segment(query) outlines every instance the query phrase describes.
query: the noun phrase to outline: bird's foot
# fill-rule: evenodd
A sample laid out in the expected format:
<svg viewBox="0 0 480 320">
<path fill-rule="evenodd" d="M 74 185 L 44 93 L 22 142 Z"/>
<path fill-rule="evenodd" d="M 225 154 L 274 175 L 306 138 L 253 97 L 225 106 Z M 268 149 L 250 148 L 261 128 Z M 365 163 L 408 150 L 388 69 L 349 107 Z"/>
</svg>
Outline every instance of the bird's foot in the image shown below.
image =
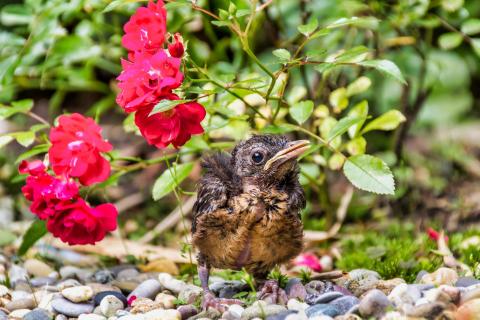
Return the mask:
<svg viewBox="0 0 480 320">
<path fill-rule="evenodd" d="M 228 308 L 227 306 L 234 304 L 244 305 L 243 304 L 242 300 L 234 299 L 218 298 L 211 292 L 205 292 L 204 297 L 203 295 L 202 306 L 203 310 L 207 310 L 208 308 L 212 308 L 217 310 L 221 312 L 221 313 L 225 312 Z"/>
<path fill-rule="evenodd" d="M 267 302 L 268 303 L 277 304 L 281 304 L 285 305 L 288 301 L 288 297 L 285 291 L 281 288 L 276 280 L 267 280 L 264 284 L 261 290 L 258 294 L 258 298 Z"/>
</svg>

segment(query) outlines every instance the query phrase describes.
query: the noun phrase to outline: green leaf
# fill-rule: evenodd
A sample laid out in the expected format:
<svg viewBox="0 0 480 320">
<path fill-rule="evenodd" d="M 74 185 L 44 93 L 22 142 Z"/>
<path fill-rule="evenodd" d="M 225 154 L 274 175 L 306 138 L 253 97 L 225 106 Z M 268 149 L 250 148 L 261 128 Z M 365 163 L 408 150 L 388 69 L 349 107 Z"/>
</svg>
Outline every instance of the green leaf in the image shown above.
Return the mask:
<svg viewBox="0 0 480 320">
<path fill-rule="evenodd" d="M 241 9 L 237 10 L 235 17 L 236 16 L 238 18 L 245 16 L 250 14 L 250 10 L 248 9 Z"/>
<path fill-rule="evenodd" d="M 462 43 L 463 39 L 462 35 L 460 33 L 454 32 L 450 32 L 441 35 L 438 40 L 438 43 L 441 48 L 447 50 L 453 49 L 457 47 Z"/>
<path fill-rule="evenodd" d="M 228 21 L 223 21 L 215 20 L 210 22 L 212 23 L 212 24 L 216 26 L 221 27 L 229 26 L 230 24 L 230 22 Z"/>
<path fill-rule="evenodd" d="M 25 99 L 23 100 L 15 101 L 11 103 L 11 106 L 0 105 L 0 120 L 6 119 L 18 113 L 26 113 L 30 111 L 32 109 L 33 105 L 33 100 L 29 99 Z"/>
<path fill-rule="evenodd" d="M 281 60 L 284 61 L 288 61 L 291 57 L 291 55 L 289 51 L 285 49 L 277 49 L 272 52 L 272 53 Z"/>
<path fill-rule="evenodd" d="M 313 18 L 307 23 L 308 24 L 298 26 L 298 31 L 306 36 L 307 36 L 314 31 L 318 26 L 318 20 Z"/>
<path fill-rule="evenodd" d="M 356 95 L 362 93 L 368 89 L 371 85 L 371 80 L 367 77 L 363 76 L 350 83 L 347 87 L 347 96 L 351 96 Z"/>
<path fill-rule="evenodd" d="M 360 65 L 366 67 L 370 67 L 375 69 L 388 75 L 393 77 L 395 79 L 404 84 L 406 84 L 406 82 L 400 70 L 397 66 L 396 64 L 391 61 L 387 60 L 368 60 L 370 61 L 365 61 L 358 63 Z"/>
<path fill-rule="evenodd" d="M 22 25 L 27 25 L 32 21 L 33 17 L 32 13 L 28 10 L 27 6 L 20 4 L 6 4 L 2 9 L 0 13 L 0 21 L 3 25 L 7 26 Z"/>
<path fill-rule="evenodd" d="M 357 63 L 363 61 L 368 55 L 369 49 L 364 46 L 358 46 L 353 48 L 352 48 L 342 53 L 335 58 L 335 62 L 340 63 Z"/>
<path fill-rule="evenodd" d="M 153 188 L 152 195 L 154 200 L 158 200 L 165 196 L 175 189 L 182 181 L 188 177 L 193 168 L 193 163 L 187 163 L 183 164 L 175 165 L 168 169 L 164 171 L 160 177 L 155 181 Z"/>
<path fill-rule="evenodd" d="M 297 103 L 290 107 L 289 112 L 292 117 L 297 123 L 301 125 L 302 124 L 310 117 L 313 111 L 314 106 L 313 102 L 309 100 L 305 100 Z"/>
<path fill-rule="evenodd" d="M 360 130 L 368 115 L 368 109 L 369 111 L 368 102 L 364 100 L 354 106 L 349 112 L 348 115 L 351 116 L 359 116 L 363 119 L 360 122 L 350 127 L 348 131 L 351 138 L 355 137 L 359 134 Z"/>
<path fill-rule="evenodd" d="M 25 147 L 27 147 L 32 144 L 35 140 L 35 133 L 31 131 L 22 131 L 24 132 L 20 132 L 12 133 L 11 136 L 14 137 L 17 142 L 21 145 Z"/>
<path fill-rule="evenodd" d="M 3 135 L 1 136 L 0 137 L 0 148 L 2 148 L 8 144 L 15 139 L 12 136 L 8 135 Z"/>
<path fill-rule="evenodd" d="M 10 244 L 17 238 L 13 233 L 8 230 L 2 229 L 0 229 L 0 247 Z"/>
<path fill-rule="evenodd" d="M 469 35 L 473 35 L 479 33 L 480 33 L 480 19 L 474 18 L 473 19 L 469 19 L 464 22 L 461 27 L 461 31 L 466 34 Z"/>
<path fill-rule="evenodd" d="M 37 241 L 47 233 L 46 222 L 42 220 L 35 220 L 30 226 L 29 228 L 23 236 L 23 239 L 20 247 L 17 253 L 19 256 L 23 256 Z"/>
<path fill-rule="evenodd" d="M 335 110 L 335 112 L 339 112 L 347 107 L 349 102 L 347 94 L 347 90 L 345 88 L 341 87 L 342 88 L 338 88 L 332 92 L 329 96 L 329 102 L 331 105 Z"/>
<path fill-rule="evenodd" d="M 478 56 L 480 57 L 480 38 L 474 38 L 476 39 L 472 39 L 471 44 L 472 47 L 474 51 L 477 55 Z"/>
<path fill-rule="evenodd" d="M 370 155 L 363 154 L 349 157 L 345 163 L 343 169 L 345 175 L 352 184 L 359 189 L 379 194 L 394 194 L 395 188 L 393 176 L 388 166 L 380 159 Z"/>
<path fill-rule="evenodd" d="M 32 157 L 39 154 L 48 152 L 50 145 L 48 144 L 40 144 L 42 145 L 38 145 L 27 151 L 19 155 L 16 160 L 15 163 L 19 163 L 24 160 Z"/>
<path fill-rule="evenodd" d="M 186 102 L 186 100 L 171 100 L 165 99 L 160 101 L 154 106 L 154 107 L 150 113 L 149 116 L 151 116 L 157 113 L 159 113 L 167 111 L 172 109 L 176 106 L 178 105 Z"/>
<path fill-rule="evenodd" d="M 450 12 L 453 12 L 459 9 L 463 6 L 464 2 L 464 0 L 442 0 L 441 3 L 443 9 Z"/>
<path fill-rule="evenodd" d="M 349 128 L 363 120 L 364 122 L 365 118 L 366 117 L 354 116 L 347 116 L 338 121 L 333 128 L 329 132 L 327 141 L 329 142 L 332 140 L 348 131 Z"/>
<path fill-rule="evenodd" d="M 374 17 L 361 17 L 363 18 L 355 17 L 352 17 L 348 18 L 341 18 L 328 25 L 326 28 L 330 29 L 335 28 L 351 25 L 357 26 L 370 29 L 376 29 L 378 26 L 378 19 Z"/>
<path fill-rule="evenodd" d="M 398 110 L 390 110 L 370 122 L 366 125 L 362 131 L 362 134 L 374 130 L 379 130 L 388 131 L 396 129 L 398 125 L 406 120 L 405 116 Z"/>
<path fill-rule="evenodd" d="M 116 0 L 112 1 L 107 5 L 103 11 L 104 13 L 107 12 L 114 10 L 122 6 L 132 3 L 139 2 L 143 2 L 143 0 Z"/>
<path fill-rule="evenodd" d="M 360 136 L 353 139 L 346 144 L 346 148 L 348 152 L 352 155 L 364 154 L 366 150 L 366 146 L 367 144 L 366 139 Z"/>
</svg>

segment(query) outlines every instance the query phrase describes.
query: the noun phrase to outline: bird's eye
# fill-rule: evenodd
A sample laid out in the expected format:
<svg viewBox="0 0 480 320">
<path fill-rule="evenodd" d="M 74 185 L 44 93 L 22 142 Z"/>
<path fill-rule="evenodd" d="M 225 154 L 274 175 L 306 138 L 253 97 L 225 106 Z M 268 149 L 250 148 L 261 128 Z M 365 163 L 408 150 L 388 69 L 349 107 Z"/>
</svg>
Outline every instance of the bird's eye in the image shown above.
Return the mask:
<svg viewBox="0 0 480 320">
<path fill-rule="evenodd" d="M 252 154 L 252 159 L 254 163 L 258 164 L 262 162 L 264 158 L 264 155 L 260 152 L 257 151 Z"/>
</svg>

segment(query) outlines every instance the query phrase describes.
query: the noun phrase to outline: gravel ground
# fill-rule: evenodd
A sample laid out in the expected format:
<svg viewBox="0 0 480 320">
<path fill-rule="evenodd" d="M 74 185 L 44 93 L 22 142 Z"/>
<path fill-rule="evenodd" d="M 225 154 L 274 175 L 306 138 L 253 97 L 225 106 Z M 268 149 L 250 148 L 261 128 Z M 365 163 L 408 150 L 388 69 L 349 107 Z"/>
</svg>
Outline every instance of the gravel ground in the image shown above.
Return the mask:
<svg viewBox="0 0 480 320">
<path fill-rule="evenodd" d="M 245 306 L 234 305 L 222 314 L 215 310 L 201 311 L 198 306 L 202 291 L 198 286 L 180 280 L 166 272 L 158 272 L 171 269 L 168 263 L 156 264 L 144 273 L 134 265 L 118 265 L 109 268 L 87 267 L 89 257 L 68 250 L 45 247 L 43 254 L 47 253 L 49 264 L 34 257 L 20 262 L 0 254 L 0 281 L 6 285 L 0 285 L 0 319 L 57 320 L 73 319 L 88 320 L 142 320 L 219 319 L 232 320 L 265 319 L 269 320 L 388 319 L 480 319 L 480 281 L 470 277 L 460 277 L 456 271 L 448 268 L 441 268 L 432 273 L 420 272 L 414 284 L 408 284 L 402 279 L 382 279 L 375 271 L 362 269 L 353 270 L 336 279 L 328 280 L 312 280 L 304 285 L 299 278 L 289 278 L 285 290 L 289 299 L 287 305 L 273 304 L 263 301 L 257 301 Z M 216 296 L 229 298 L 248 289 L 248 285 L 240 281 L 229 281 L 213 275 L 210 286 Z"/>
</svg>

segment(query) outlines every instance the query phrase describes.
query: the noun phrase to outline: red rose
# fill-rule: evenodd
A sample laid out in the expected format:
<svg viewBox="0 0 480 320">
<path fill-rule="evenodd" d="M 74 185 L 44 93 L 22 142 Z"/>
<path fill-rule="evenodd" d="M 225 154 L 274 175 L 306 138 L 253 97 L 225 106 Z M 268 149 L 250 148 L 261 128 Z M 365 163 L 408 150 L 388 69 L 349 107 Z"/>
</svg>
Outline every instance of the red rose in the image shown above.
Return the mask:
<svg viewBox="0 0 480 320">
<path fill-rule="evenodd" d="M 180 58 L 182 57 L 184 53 L 184 49 L 183 40 L 180 34 L 178 33 L 177 32 L 174 36 L 174 42 L 168 45 L 168 50 L 171 56 L 173 57 Z"/>
<path fill-rule="evenodd" d="M 167 146 L 171 143 L 174 147 L 179 147 L 186 143 L 192 135 L 203 133 L 203 129 L 200 123 L 204 119 L 206 112 L 202 105 L 195 102 L 188 102 L 190 103 L 179 104 L 172 109 L 165 112 L 159 113 L 149 116 L 154 106 L 141 109 L 135 114 L 135 123 L 139 128 L 141 133 L 149 144 L 155 145 L 159 148 L 163 148 Z M 172 94 L 167 98 L 171 100 L 176 100 L 179 98 Z"/>
<path fill-rule="evenodd" d="M 154 2 L 150 1 L 147 7 L 139 7 L 136 12 L 124 26 L 125 35 L 122 38 L 122 43 L 125 48 L 131 51 L 143 51 L 152 53 L 161 48 L 165 40 L 166 28 L 166 12 L 163 1 L 159 0 L 156 5 Z"/>
<path fill-rule="evenodd" d="M 48 220 L 47 224 L 47 228 L 54 236 L 59 238 L 70 245 L 81 244 L 94 244 L 104 238 L 107 232 L 114 231 L 117 226 L 116 220 L 118 213 L 116 208 L 111 204 L 103 204 L 93 208 L 88 205 L 83 199 L 79 198 L 75 202 L 58 206 L 56 215 Z"/>
<path fill-rule="evenodd" d="M 158 102 L 160 97 L 179 87 L 183 80 L 183 74 L 180 72 L 181 60 L 167 55 L 164 50 L 161 50 L 152 55 L 138 52 L 135 54 L 133 62 L 122 60 L 123 71 L 118 77 L 119 83 L 118 85 L 121 91 L 116 100 L 118 104 L 124 108 L 126 112 L 134 112 L 141 108 Z"/>
<path fill-rule="evenodd" d="M 101 137 L 101 127 L 97 125 L 93 119 L 85 117 L 77 113 L 70 115 L 63 115 L 59 117 L 59 122 L 58 126 L 51 129 L 50 134 L 50 138 L 52 145 L 49 150 L 49 160 L 55 173 L 59 175 L 64 175 L 68 177 L 77 177 L 82 185 L 90 185 L 94 183 L 103 181 L 108 178 L 110 171 L 110 163 L 99 153 L 110 151 L 113 146 Z"/>
<path fill-rule="evenodd" d="M 78 197 L 78 186 L 72 181 L 61 180 L 48 174 L 44 165 L 39 161 L 29 162 L 24 161 L 20 164 L 19 169 L 20 173 L 26 173 L 31 174 L 27 177 L 25 186 L 22 187 L 22 192 L 27 200 L 31 201 L 30 210 L 41 219 L 44 220 L 49 218 L 55 215 L 58 206 L 65 203 L 69 203 Z"/>
</svg>

